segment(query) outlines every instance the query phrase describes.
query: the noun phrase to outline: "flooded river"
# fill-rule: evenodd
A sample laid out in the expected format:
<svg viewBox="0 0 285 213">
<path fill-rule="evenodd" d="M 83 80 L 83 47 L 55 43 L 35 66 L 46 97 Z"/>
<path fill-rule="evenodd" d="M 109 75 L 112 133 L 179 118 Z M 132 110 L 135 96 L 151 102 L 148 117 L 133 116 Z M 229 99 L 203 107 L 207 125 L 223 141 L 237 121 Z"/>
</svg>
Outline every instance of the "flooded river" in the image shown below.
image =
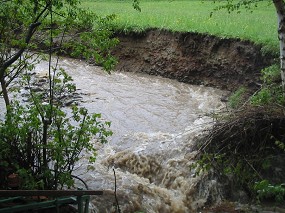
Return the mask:
<svg viewBox="0 0 285 213">
<path fill-rule="evenodd" d="M 117 182 L 117 191 L 118 201 L 122 212 L 160 212 L 164 213 L 171 212 L 193 212 L 213 196 L 218 199 L 218 188 L 214 179 L 209 178 L 201 183 L 201 177 L 196 177 L 190 168 L 195 152 L 193 148 L 196 138 L 203 134 L 204 129 L 213 124 L 212 119 L 206 115 L 224 107 L 220 100 L 224 92 L 216 89 L 199 86 L 194 86 L 155 76 L 133 73 L 112 72 L 111 76 L 98 67 L 89 65 L 81 61 L 63 58 L 60 62 L 60 66 L 64 68 L 73 78 L 82 99 L 78 105 L 87 107 L 90 112 L 102 113 L 103 118 L 112 122 L 111 128 L 114 134 L 106 145 L 93 144 L 98 147 L 98 155 L 96 163 L 90 165 L 84 158 L 79 164 L 76 172 L 88 185 L 90 189 L 98 190 L 103 189 L 105 195 L 92 197 L 92 212 L 116 212 L 114 191 L 115 181 L 113 169 L 115 169 Z M 46 73 L 48 63 L 43 62 L 36 66 L 36 72 Z M 86 172 L 86 166 L 92 166 L 94 170 Z"/>
</svg>

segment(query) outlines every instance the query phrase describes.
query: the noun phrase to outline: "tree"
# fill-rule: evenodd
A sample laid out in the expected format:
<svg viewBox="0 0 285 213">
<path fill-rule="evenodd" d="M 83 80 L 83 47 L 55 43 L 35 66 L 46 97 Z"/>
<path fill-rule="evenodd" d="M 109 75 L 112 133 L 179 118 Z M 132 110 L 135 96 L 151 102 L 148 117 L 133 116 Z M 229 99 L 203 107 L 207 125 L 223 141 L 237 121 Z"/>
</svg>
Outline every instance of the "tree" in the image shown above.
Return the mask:
<svg viewBox="0 0 285 213">
<path fill-rule="evenodd" d="M 91 141 L 95 138 L 102 143 L 106 142 L 106 138 L 113 133 L 108 129 L 110 122 L 101 121 L 100 114 L 89 115 L 86 109 L 72 106 L 70 117 L 62 110 L 63 104 L 61 100 L 65 92 L 72 93 L 75 89 L 70 76 L 57 65 L 51 66 L 52 53 L 63 53 L 67 49 L 72 55 L 87 58 L 93 58 L 96 62 L 101 64 L 109 71 L 115 63 L 115 59 L 110 54 L 110 50 L 118 41 L 112 37 L 111 24 L 112 16 L 103 18 L 79 8 L 79 1 L 75 0 L 1 0 L 0 7 L 0 73 L 1 93 L 4 99 L 6 107 L 5 119 L 0 121 L 0 188 L 8 188 L 7 176 L 15 171 L 22 179 L 20 188 L 33 189 L 37 188 L 54 189 L 60 187 L 73 185 L 72 173 L 76 161 L 78 161 L 83 150 L 90 153 L 90 160 L 94 161 L 96 154 Z M 34 67 L 36 59 L 47 57 L 41 53 L 48 53 L 49 67 L 47 68 L 49 72 L 46 88 L 41 92 L 34 92 L 31 88 L 33 81 L 30 72 Z M 16 100 L 11 101 L 9 88 L 14 79 L 20 80 L 24 87 L 30 88 L 27 103 L 23 104 Z M 29 52 L 32 50 L 39 50 L 36 52 Z"/>
<path fill-rule="evenodd" d="M 64 45 L 73 51 L 73 54 L 79 56 L 80 54 L 86 58 L 94 57 L 98 63 L 102 63 L 106 69 L 110 70 L 116 61 L 110 54 L 109 49 L 117 43 L 117 39 L 109 39 L 112 33 L 109 22 L 113 16 L 102 18 L 90 12 L 80 9 L 78 0 L 1 0 L 0 13 L 0 79 L 2 94 L 7 107 L 10 103 L 7 88 L 14 79 L 20 74 L 23 69 L 27 67 L 26 61 L 22 57 L 24 52 L 28 50 L 37 48 L 44 45 L 49 47 L 48 52 L 54 52 L 53 42 L 56 37 L 62 36 L 59 46 Z M 69 36 L 76 35 L 77 40 L 67 39 L 66 34 Z M 94 29 L 95 23 L 100 30 Z M 38 32 L 42 32 L 42 37 Z M 52 36 L 47 36 L 49 32 Z M 16 47 L 15 51 L 11 50 Z"/>
</svg>

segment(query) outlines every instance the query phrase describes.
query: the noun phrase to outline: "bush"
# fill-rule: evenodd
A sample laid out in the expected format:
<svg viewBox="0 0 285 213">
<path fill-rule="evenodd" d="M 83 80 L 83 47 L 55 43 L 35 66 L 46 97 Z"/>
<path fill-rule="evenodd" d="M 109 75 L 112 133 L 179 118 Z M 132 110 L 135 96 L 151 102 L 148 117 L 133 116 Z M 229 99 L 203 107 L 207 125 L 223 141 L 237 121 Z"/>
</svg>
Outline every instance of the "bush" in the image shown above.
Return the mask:
<svg viewBox="0 0 285 213">
<path fill-rule="evenodd" d="M 255 106 L 259 106 L 266 105 L 273 103 L 277 103 L 282 105 L 285 103 L 281 84 L 280 85 L 281 80 L 280 75 L 280 67 L 277 65 L 273 65 L 271 66 L 266 68 L 261 71 L 262 75 L 261 79 L 263 80 L 263 84 L 261 89 L 255 94 L 251 97 L 251 104 Z"/>
<path fill-rule="evenodd" d="M 37 92 L 37 93 L 30 91 L 30 97 L 25 105 L 14 102 L 9 108 L 6 114 L 4 121 L 0 122 L 0 143 L 1 151 L 0 160 L 0 172 L 3 177 L 0 181 L 0 188 L 8 188 L 8 183 L 7 178 L 9 174 L 14 173 L 18 174 L 21 181 L 19 187 L 21 189 L 58 189 L 64 186 L 71 187 L 73 184 L 72 173 L 75 168 L 75 163 L 81 158 L 83 153 L 88 156 L 90 161 L 96 160 L 96 151 L 94 147 L 95 140 L 105 143 L 107 137 L 113 133 L 109 130 L 110 122 L 102 121 L 100 114 L 95 114 L 89 115 L 86 109 L 72 106 L 68 115 L 62 110 L 63 103 L 58 101 L 55 103 L 45 103 L 42 98 L 46 96 L 49 90 Z M 72 88 L 68 82 L 72 79 L 65 73 L 62 78 L 55 78 L 53 86 L 54 100 L 61 100 L 62 91 L 68 90 Z"/>
<path fill-rule="evenodd" d="M 240 189 L 245 190 L 251 196 L 256 196 L 256 182 L 259 182 L 266 178 L 270 181 L 276 182 L 282 180 L 285 174 L 284 162 L 275 162 L 275 159 L 282 159 L 284 154 L 284 137 L 285 131 L 283 127 L 285 124 L 285 116 L 280 116 L 280 112 L 274 111 L 266 111 L 262 108 L 256 108 L 245 111 L 241 111 L 231 114 L 231 120 L 220 122 L 216 124 L 205 139 L 200 145 L 199 149 L 201 152 L 198 160 L 195 166 L 199 168 L 195 171 L 207 170 L 213 168 L 223 182 L 225 178 L 230 180 L 234 189 Z M 278 173 L 275 171 L 274 166 L 278 167 Z M 258 192 L 262 197 L 261 192 Z"/>
<path fill-rule="evenodd" d="M 242 105 L 244 103 L 245 99 L 245 95 L 246 91 L 247 91 L 245 87 L 242 87 L 240 88 L 236 91 L 229 97 L 229 101 L 228 102 L 230 107 L 234 109 L 236 109 Z"/>
<path fill-rule="evenodd" d="M 273 198 L 278 202 L 280 203 L 284 201 L 285 197 L 285 186 L 284 182 L 283 184 L 274 185 L 270 184 L 268 180 L 263 180 L 259 182 L 257 182 L 255 183 L 254 188 L 257 193 L 257 198 L 260 200 L 264 200 L 269 198 Z"/>
</svg>

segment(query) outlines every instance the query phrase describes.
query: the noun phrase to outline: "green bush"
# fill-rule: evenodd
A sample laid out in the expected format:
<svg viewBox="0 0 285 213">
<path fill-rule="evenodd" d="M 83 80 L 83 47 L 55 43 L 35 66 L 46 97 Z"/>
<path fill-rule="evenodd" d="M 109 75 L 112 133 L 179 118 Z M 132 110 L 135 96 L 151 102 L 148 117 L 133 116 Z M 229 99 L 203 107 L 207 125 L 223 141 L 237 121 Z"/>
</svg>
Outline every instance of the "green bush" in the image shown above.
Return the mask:
<svg viewBox="0 0 285 213">
<path fill-rule="evenodd" d="M 263 80 L 263 84 L 261 89 L 257 93 L 252 96 L 250 100 L 252 105 L 257 106 L 267 105 L 273 103 L 277 103 L 283 105 L 284 103 L 284 98 L 282 90 L 280 74 L 280 67 L 276 64 L 266 68 L 261 71 L 262 75 L 261 79 Z"/>
<path fill-rule="evenodd" d="M 229 97 L 229 101 L 228 102 L 230 107 L 234 109 L 236 109 L 241 106 L 244 102 L 245 101 L 244 97 L 246 92 L 247 91 L 245 87 L 242 87 L 240 88 L 236 91 Z"/>
<path fill-rule="evenodd" d="M 274 185 L 270 184 L 268 180 L 263 180 L 259 182 L 256 182 L 254 188 L 257 194 L 257 198 L 260 200 L 263 200 L 269 198 L 273 198 L 277 201 L 275 202 L 283 202 L 285 198 L 285 186 L 284 182 L 283 184 Z"/>
<path fill-rule="evenodd" d="M 86 109 L 73 106 L 69 115 L 62 110 L 63 103 L 58 101 L 54 103 L 45 103 L 42 99 L 49 90 L 40 92 L 40 94 L 30 91 L 30 97 L 25 105 L 15 102 L 9 107 L 4 120 L 0 122 L 0 145 L 1 149 L 0 162 L 0 172 L 3 178 L 0 182 L 0 188 L 8 188 L 7 178 L 8 174 L 15 173 L 19 175 L 21 181 L 19 187 L 22 189 L 57 189 L 64 186 L 71 187 L 73 183 L 72 173 L 75 168 L 75 164 L 82 157 L 82 153 L 92 161 L 96 160 L 96 150 L 93 145 L 96 140 L 105 143 L 107 138 L 113 133 L 109 130 L 110 122 L 102 121 L 100 114 L 95 114 L 89 115 Z M 55 78 L 53 86 L 54 100 L 61 100 L 64 91 L 72 88 L 70 83 L 71 79 L 66 73 L 58 75 L 64 78 Z"/>
</svg>

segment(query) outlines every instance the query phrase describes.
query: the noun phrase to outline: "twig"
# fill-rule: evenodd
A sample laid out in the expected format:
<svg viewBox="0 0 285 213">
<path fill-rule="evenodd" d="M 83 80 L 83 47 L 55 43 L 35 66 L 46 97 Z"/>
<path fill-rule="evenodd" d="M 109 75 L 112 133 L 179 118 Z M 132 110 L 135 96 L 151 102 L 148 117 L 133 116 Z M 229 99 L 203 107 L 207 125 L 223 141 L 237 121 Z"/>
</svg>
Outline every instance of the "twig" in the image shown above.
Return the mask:
<svg viewBox="0 0 285 213">
<path fill-rule="evenodd" d="M 88 189 L 89 191 L 89 188 L 87 184 L 84 180 L 77 176 L 73 175 L 70 175 L 74 178 L 77 179 L 83 183 L 87 191 Z"/>
<path fill-rule="evenodd" d="M 117 209 L 119 213 L 121 213 L 120 207 L 119 204 L 117 197 L 117 190 L 116 192 L 117 187 L 116 182 L 116 178 L 115 169 L 113 168 L 114 175 L 115 181 L 115 192 L 114 192 L 116 203 Z"/>
<path fill-rule="evenodd" d="M 248 160 L 244 157 L 244 159 L 246 162 L 258 176 L 260 179 L 261 180 L 263 180 L 262 176 L 261 176 L 257 170 L 256 170 L 252 164 L 250 164 Z"/>
</svg>

